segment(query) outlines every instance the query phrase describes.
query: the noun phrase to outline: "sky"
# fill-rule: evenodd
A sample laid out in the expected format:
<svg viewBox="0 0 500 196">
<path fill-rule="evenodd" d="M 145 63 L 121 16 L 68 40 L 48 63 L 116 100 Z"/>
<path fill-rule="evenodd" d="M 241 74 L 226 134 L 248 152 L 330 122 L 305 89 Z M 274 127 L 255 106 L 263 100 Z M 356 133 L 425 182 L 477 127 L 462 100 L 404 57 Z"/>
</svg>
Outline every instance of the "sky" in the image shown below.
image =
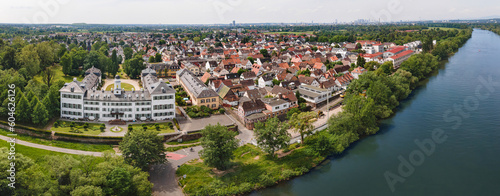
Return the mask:
<svg viewBox="0 0 500 196">
<path fill-rule="evenodd" d="M 228 24 L 234 20 L 238 23 L 299 23 L 303 22 L 310 23 L 319 23 L 350 22 L 359 19 L 387 22 L 394 21 L 469 19 L 500 17 L 500 1 L 496 0 L 370 0 L 235 0 L 1 0 L 0 5 L 0 23 L 27 23 L 31 24 L 48 23 L 68 24 L 75 23 L 106 24 Z"/>
</svg>

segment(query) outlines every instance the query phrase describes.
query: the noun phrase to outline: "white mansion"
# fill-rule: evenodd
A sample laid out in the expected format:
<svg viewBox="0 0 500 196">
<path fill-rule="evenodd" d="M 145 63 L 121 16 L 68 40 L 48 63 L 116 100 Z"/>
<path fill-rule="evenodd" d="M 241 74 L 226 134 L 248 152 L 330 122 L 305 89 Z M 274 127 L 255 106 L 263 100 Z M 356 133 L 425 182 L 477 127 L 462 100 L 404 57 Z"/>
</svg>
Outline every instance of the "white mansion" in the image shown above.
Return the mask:
<svg viewBox="0 0 500 196">
<path fill-rule="evenodd" d="M 173 119 L 175 116 L 175 91 L 170 84 L 165 83 L 162 79 L 158 79 L 154 70 L 144 69 L 141 74 L 141 80 L 144 88 L 127 91 L 121 88 L 121 82 L 119 76 L 115 76 L 114 87 L 111 91 L 99 90 L 97 89 L 101 81 L 101 72 L 99 69 L 92 67 L 85 72 L 85 78 L 80 82 L 75 79 L 71 82 L 66 84 L 60 90 L 61 102 L 61 117 L 72 119 L 85 119 L 103 121 L 113 120 L 118 118 L 125 121 L 136 120 L 144 120 L 148 119 L 155 120 Z"/>
</svg>

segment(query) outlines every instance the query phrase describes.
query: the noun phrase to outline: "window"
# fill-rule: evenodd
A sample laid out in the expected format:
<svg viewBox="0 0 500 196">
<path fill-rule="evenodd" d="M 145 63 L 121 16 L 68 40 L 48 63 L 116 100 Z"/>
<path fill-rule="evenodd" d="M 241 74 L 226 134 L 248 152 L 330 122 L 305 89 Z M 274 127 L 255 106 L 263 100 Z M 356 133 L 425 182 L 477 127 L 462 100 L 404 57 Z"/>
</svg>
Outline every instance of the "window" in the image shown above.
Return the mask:
<svg viewBox="0 0 500 196">
<path fill-rule="evenodd" d="M 206 102 L 209 103 L 210 101 L 210 99 L 206 99 Z"/>
<path fill-rule="evenodd" d="M 216 98 L 212 98 L 212 102 L 216 102 Z"/>
<path fill-rule="evenodd" d="M 205 100 L 202 99 L 200 102 L 201 103 L 205 103 Z"/>
<path fill-rule="evenodd" d="M 212 104 L 212 108 L 216 108 L 216 104 Z"/>
</svg>

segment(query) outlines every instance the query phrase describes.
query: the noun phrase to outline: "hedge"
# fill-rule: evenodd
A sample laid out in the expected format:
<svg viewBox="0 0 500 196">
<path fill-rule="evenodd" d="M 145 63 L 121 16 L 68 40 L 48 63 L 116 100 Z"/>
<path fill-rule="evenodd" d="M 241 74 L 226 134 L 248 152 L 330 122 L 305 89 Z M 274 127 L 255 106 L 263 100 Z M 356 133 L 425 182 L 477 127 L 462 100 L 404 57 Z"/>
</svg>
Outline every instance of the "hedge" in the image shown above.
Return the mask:
<svg viewBox="0 0 500 196">
<path fill-rule="evenodd" d="M 23 129 L 30 131 L 32 131 L 36 133 L 48 135 L 51 135 L 52 132 L 48 130 L 45 130 L 31 127 L 19 124 L 16 123 L 15 127 Z M 6 125 L 7 126 L 11 126 L 8 123 L 8 122 L 0 120 L 0 124 Z"/>
<path fill-rule="evenodd" d="M 75 134 L 71 133 L 59 132 L 55 132 L 54 136 L 63 136 L 74 137 L 81 138 L 98 139 L 118 139 L 120 140 L 124 138 L 120 136 L 103 136 L 87 135 Z"/>
</svg>

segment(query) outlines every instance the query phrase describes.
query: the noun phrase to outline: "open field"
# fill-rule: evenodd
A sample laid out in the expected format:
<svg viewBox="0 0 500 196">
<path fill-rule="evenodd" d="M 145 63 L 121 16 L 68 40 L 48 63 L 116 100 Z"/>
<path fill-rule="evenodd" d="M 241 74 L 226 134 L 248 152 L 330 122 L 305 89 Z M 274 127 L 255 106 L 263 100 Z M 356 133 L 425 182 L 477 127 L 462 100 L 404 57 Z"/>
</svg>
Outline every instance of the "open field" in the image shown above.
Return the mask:
<svg viewBox="0 0 500 196">
<path fill-rule="evenodd" d="M 67 83 L 71 82 L 75 76 L 65 76 L 63 72 L 62 71 L 62 66 L 57 65 L 53 65 L 55 72 L 54 81 L 62 80 Z M 37 74 L 39 75 L 34 76 L 34 79 L 38 81 L 43 83 L 42 77 L 41 74 Z M 75 77 L 80 81 L 83 79 L 83 78 L 84 77 L 80 76 Z"/>
<path fill-rule="evenodd" d="M 438 29 L 446 31 L 453 30 L 457 30 L 457 28 L 453 28 L 443 27 L 429 27 L 429 31 L 431 29 Z"/>
</svg>

